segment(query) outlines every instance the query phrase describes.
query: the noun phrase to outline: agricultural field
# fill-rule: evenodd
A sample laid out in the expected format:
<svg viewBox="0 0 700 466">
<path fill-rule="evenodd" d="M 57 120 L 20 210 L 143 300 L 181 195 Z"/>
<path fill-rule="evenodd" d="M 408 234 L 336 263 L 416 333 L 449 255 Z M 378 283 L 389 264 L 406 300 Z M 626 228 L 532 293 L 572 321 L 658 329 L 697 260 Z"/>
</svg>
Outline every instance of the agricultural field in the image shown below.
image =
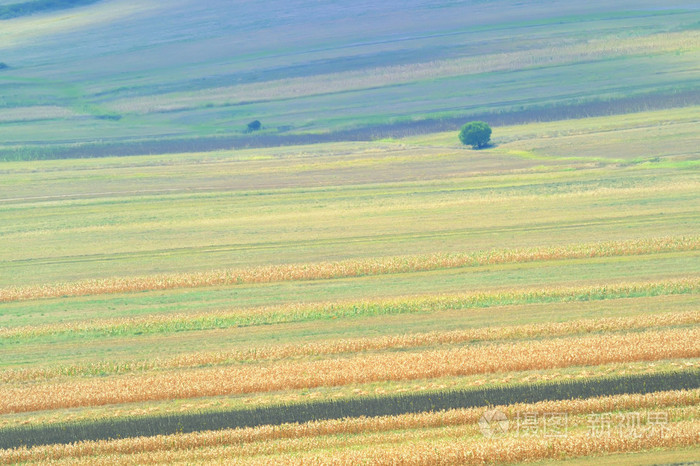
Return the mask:
<svg viewBox="0 0 700 466">
<path fill-rule="evenodd" d="M 361 2 L 333 7 L 301 0 L 268 2 L 267 11 L 244 9 L 254 2 L 227 2 L 86 0 L 75 8 L 41 0 L 21 6 L 1 1 L 0 41 L 0 147 L 0 464 L 543 464 L 692 464 L 700 459 L 700 12 L 693 2 L 530 2 L 402 2 Z M 491 145 L 478 151 L 459 143 L 458 125 L 477 115 L 493 123 Z M 257 135 L 244 130 L 254 117 L 265 125 Z M 358 16 L 372 34 L 356 29 Z"/>
<path fill-rule="evenodd" d="M 0 210 L 3 237 L 0 330 L 1 369 L 0 461 L 92 463 L 207 462 L 222 458 L 251 463 L 401 462 L 534 461 L 646 451 L 697 459 L 700 391 L 700 261 L 697 138 L 692 128 L 700 116 L 697 106 L 625 115 L 498 127 L 493 147 L 478 152 L 459 147 L 454 132 L 368 142 L 152 156 L 4 163 Z M 525 434 L 514 428 L 524 412 L 543 421 L 551 412 L 566 418 L 566 437 Z M 513 428 L 489 439 L 478 423 L 489 408 L 506 414 Z M 592 422 L 610 418 L 610 431 L 591 436 Z M 618 421 L 640 418 L 640 424 L 618 429 Z"/>
</svg>

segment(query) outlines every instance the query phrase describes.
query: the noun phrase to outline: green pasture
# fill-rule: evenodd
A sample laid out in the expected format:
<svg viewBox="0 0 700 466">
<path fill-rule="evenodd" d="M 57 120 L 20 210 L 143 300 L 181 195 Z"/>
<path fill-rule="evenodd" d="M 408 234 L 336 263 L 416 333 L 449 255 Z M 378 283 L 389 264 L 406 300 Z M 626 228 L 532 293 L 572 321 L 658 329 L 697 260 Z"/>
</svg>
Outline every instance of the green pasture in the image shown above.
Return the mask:
<svg viewBox="0 0 700 466">
<path fill-rule="evenodd" d="M 246 196 L 225 194 L 214 199 L 190 197 L 182 200 L 168 196 L 160 200 L 137 198 L 127 202 L 89 201 L 87 205 L 68 202 L 56 207 L 40 205 L 33 209 L 6 209 L 2 217 L 13 220 L 2 225 L 4 243 L 1 285 L 7 286 L 72 281 L 79 279 L 238 267 L 271 263 L 294 263 L 362 257 L 441 252 L 462 252 L 532 246 L 543 246 L 671 235 L 691 235 L 697 232 L 697 197 L 693 192 L 697 183 L 670 185 L 675 178 L 667 174 L 663 188 L 652 185 L 606 193 L 604 188 L 562 195 L 498 196 L 460 192 L 445 194 L 437 184 L 426 193 L 389 193 L 357 198 L 354 203 L 345 199 L 323 198 L 319 192 L 257 197 L 258 203 Z M 596 196 L 602 190 L 606 196 Z"/>
</svg>

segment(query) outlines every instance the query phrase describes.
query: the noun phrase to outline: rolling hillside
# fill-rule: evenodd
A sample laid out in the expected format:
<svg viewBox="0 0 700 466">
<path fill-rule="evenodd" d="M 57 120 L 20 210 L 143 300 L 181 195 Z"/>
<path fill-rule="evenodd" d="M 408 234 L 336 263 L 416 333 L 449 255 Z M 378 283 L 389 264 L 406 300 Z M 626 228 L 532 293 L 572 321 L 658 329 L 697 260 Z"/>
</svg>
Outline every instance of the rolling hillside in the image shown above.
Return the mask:
<svg viewBox="0 0 700 466">
<path fill-rule="evenodd" d="M 356 139 L 456 128 L 466 115 L 479 115 L 498 123 L 497 114 L 513 114 L 504 123 L 586 116 L 698 103 L 699 13 L 695 2 L 679 1 L 659 7 L 656 1 L 600 2 L 483 2 L 354 2 L 350 5 L 303 1 L 240 2 L 134 2 L 110 0 L 91 5 L 4 21 L 0 33 L 0 61 L 9 67 L 0 71 L 0 156 L 7 158 L 55 157 L 173 152 L 185 146 L 190 151 L 246 146 Z M 246 124 L 255 118 L 263 122 L 264 131 L 255 138 L 245 134 Z"/>
</svg>

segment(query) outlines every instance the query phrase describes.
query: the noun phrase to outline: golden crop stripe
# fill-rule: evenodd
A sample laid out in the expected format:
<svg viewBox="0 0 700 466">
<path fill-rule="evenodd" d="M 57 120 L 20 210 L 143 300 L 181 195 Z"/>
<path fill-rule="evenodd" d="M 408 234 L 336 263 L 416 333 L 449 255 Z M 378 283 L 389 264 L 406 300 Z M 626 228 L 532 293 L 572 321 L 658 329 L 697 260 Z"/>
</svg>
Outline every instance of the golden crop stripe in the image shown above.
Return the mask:
<svg viewBox="0 0 700 466">
<path fill-rule="evenodd" d="M 657 327 L 700 324 L 700 310 L 683 312 L 616 318 L 582 319 L 568 322 L 548 323 L 498 327 L 490 327 L 451 331 L 394 335 L 371 338 L 343 339 L 328 341 L 265 346 L 233 351 L 201 352 L 181 355 L 168 359 L 154 359 L 121 363 L 106 361 L 98 363 L 57 366 L 43 368 L 13 369 L 0 372 L 0 381 L 5 383 L 49 379 L 64 376 L 88 376 L 92 374 L 120 374 L 153 370 L 230 364 L 237 361 L 253 361 L 276 360 L 299 356 L 324 355 L 394 349 L 403 349 L 442 344 L 455 344 L 476 341 L 485 341 L 558 336 L 637 329 L 648 329 Z"/>
<path fill-rule="evenodd" d="M 378 354 L 314 361 L 286 362 L 267 365 L 219 367 L 191 370 L 172 371 L 150 375 L 135 375 L 26 386 L 0 388 L 0 414 L 87 406 L 181 398 L 189 398 L 334 386 L 392 380 L 413 380 L 452 376 L 463 376 L 483 373 L 506 372 L 576 366 L 591 366 L 617 362 L 651 361 L 667 359 L 700 357 L 700 328 L 693 329 L 638 332 L 626 334 L 603 335 L 501 344 L 495 344 L 453 349 L 416 352 Z"/>
<path fill-rule="evenodd" d="M 639 376 L 645 374 L 656 376 L 671 371 L 700 369 L 700 358 L 683 358 L 658 361 L 619 362 L 594 366 L 584 366 L 504 373 L 477 374 L 459 377 L 445 377 L 429 380 L 414 380 L 373 382 L 328 388 L 320 387 L 308 390 L 258 393 L 231 397 L 206 397 L 183 400 L 161 400 L 138 402 L 122 405 L 83 407 L 78 410 L 72 408 L 2 415 L 0 417 L 0 429 L 9 429 L 32 425 L 55 425 L 67 422 L 91 422 L 97 419 L 170 415 L 198 414 L 204 411 L 271 407 L 287 404 L 334 400 L 339 401 L 368 396 L 390 396 L 411 395 L 426 391 L 446 394 L 451 390 L 490 389 L 505 388 L 513 384 L 558 383 L 573 381 L 585 378 L 595 383 L 602 378 L 623 374 Z"/>
<path fill-rule="evenodd" d="M 0 302 L 7 302 L 66 296 L 83 296 L 88 295 L 229 285 L 341 278 L 423 271 L 484 265 L 612 256 L 648 254 L 664 252 L 700 250 L 700 236 L 685 237 L 667 237 L 637 240 L 569 245 L 571 246 L 488 251 L 476 253 L 464 253 L 421 255 L 300 264 L 288 264 L 181 274 L 169 274 L 140 277 L 125 277 L 89 280 L 71 283 L 4 288 L 0 290 Z"/>
</svg>

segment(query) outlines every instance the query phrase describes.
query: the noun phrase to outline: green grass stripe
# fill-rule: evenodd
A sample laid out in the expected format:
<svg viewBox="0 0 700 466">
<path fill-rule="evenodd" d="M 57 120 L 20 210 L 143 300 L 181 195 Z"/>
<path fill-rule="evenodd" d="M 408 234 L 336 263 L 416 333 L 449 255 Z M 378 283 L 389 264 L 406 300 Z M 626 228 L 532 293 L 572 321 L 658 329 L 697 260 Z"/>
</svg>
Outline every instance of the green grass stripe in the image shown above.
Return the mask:
<svg viewBox="0 0 700 466">
<path fill-rule="evenodd" d="M 49 335 L 64 335 L 69 333 L 71 337 L 92 338 L 110 336 L 129 336 L 145 334 L 167 333 L 314 321 L 344 318 L 421 313 L 539 303 L 588 301 L 696 293 L 700 287 L 700 276 L 659 282 L 631 283 L 577 287 L 522 289 L 511 291 L 486 291 L 455 295 L 433 295 L 344 303 L 298 304 L 187 315 L 166 315 L 42 325 L 0 329 L 0 348 L 4 343 L 21 341 Z"/>
<path fill-rule="evenodd" d="M 104 440 L 131 437 L 149 436 L 294 423 L 365 416 L 370 417 L 386 416 L 488 406 L 588 398 L 626 394 L 643 394 L 673 390 L 688 390 L 700 388 L 700 370 L 690 370 L 664 373 L 609 377 L 591 380 L 577 380 L 552 383 L 522 384 L 498 387 L 462 390 L 448 390 L 398 395 L 361 397 L 356 399 L 309 402 L 223 411 L 214 411 L 182 415 L 164 415 L 117 419 L 0 430 L 0 449 L 51 444 L 63 444 L 88 440 Z"/>
</svg>

